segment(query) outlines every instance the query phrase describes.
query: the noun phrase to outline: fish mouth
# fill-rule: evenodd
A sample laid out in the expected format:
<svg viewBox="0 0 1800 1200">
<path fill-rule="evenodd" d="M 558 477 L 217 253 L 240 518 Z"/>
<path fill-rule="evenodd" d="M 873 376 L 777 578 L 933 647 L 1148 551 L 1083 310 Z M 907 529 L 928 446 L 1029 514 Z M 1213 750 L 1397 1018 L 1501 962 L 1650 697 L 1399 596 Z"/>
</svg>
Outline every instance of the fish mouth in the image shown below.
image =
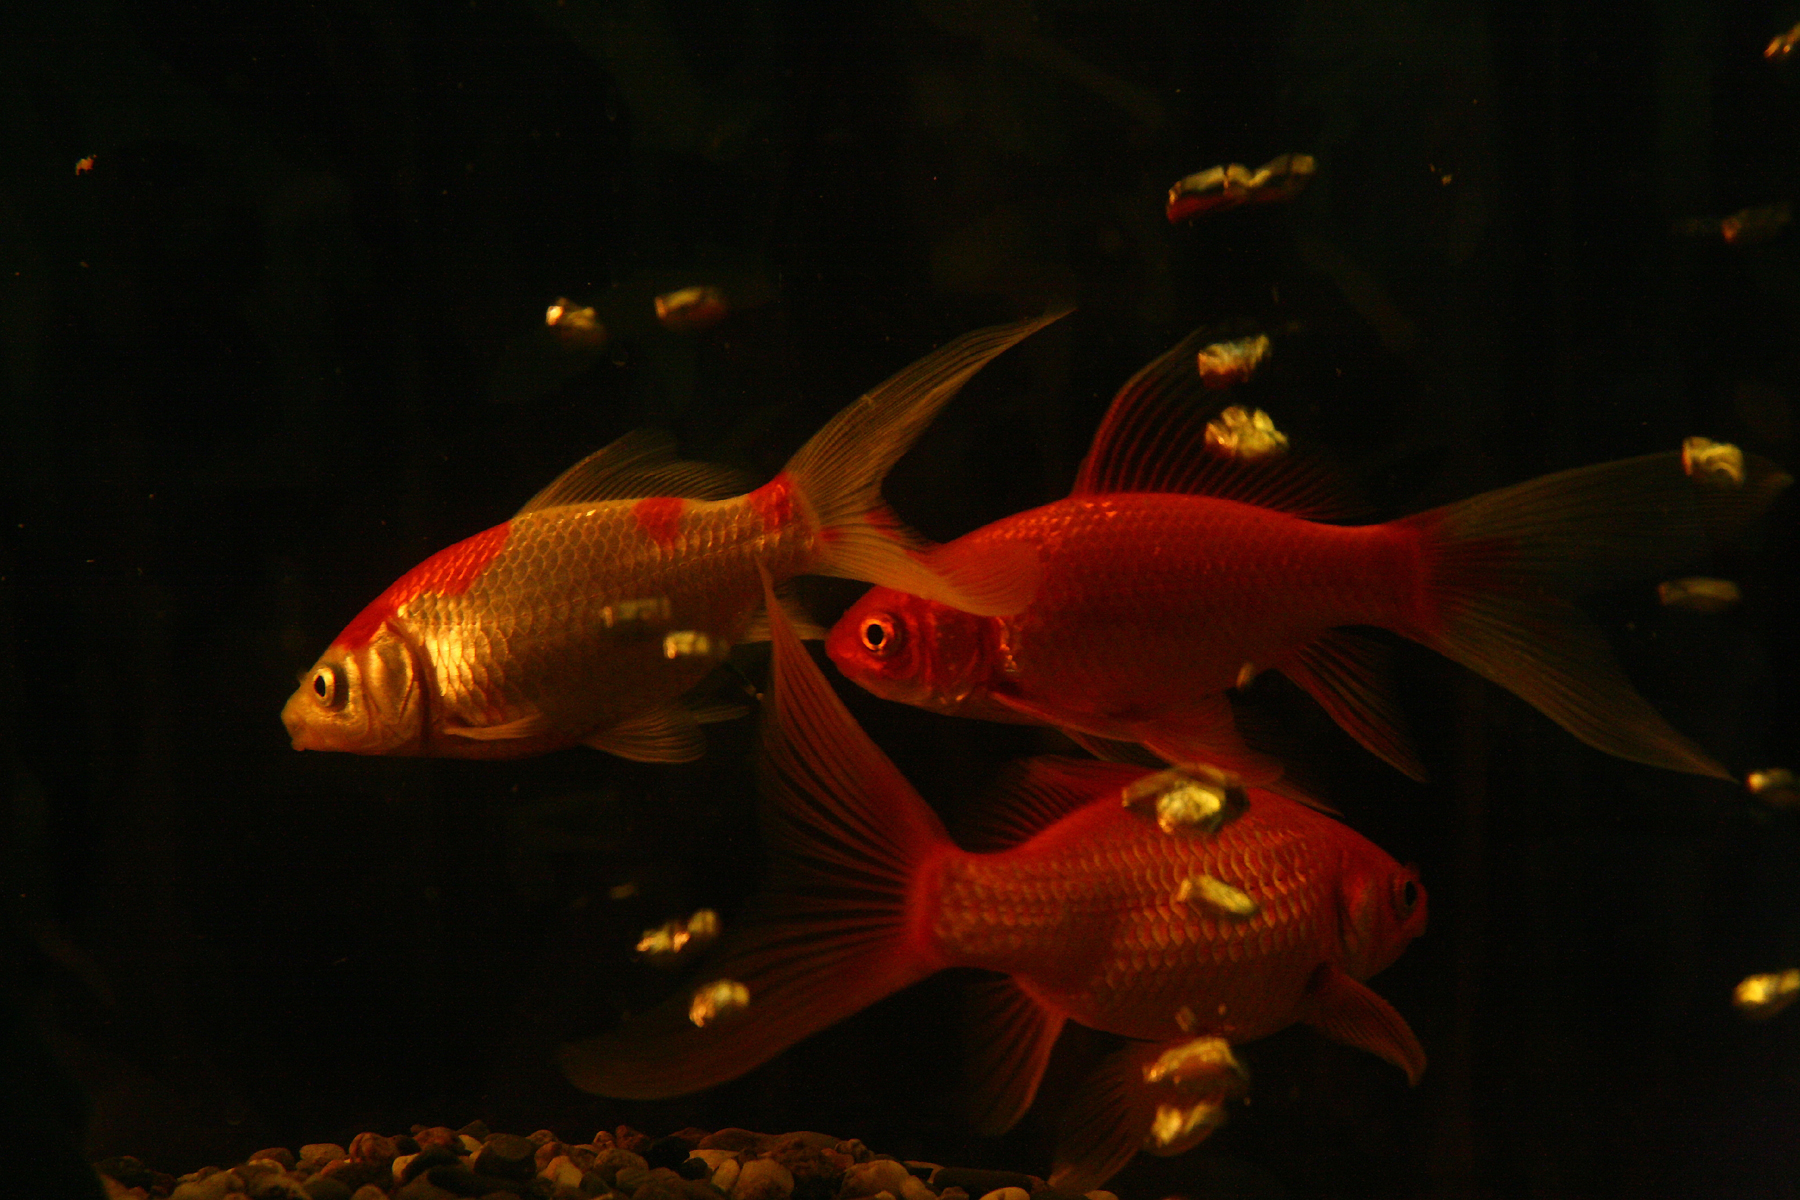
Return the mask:
<svg viewBox="0 0 1800 1200">
<path fill-rule="evenodd" d="M 321 748 L 300 707 L 301 695 L 295 694 L 282 709 L 281 720 L 290 737 L 292 747 L 295 751 Z"/>
</svg>

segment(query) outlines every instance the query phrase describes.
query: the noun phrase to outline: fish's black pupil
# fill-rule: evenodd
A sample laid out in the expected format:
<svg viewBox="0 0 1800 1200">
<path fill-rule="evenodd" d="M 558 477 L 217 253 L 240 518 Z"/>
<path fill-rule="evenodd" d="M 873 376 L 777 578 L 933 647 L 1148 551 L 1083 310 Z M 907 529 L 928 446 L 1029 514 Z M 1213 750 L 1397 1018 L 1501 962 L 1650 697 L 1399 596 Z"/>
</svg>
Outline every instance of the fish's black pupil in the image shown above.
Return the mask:
<svg viewBox="0 0 1800 1200">
<path fill-rule="evenodd" d="M 315 692 L 321 700 L 327 700 L 331 691 L 330 682 L 325 672 L 321 671 L 315 674 L 313 684 Z"/>
<path fill-rule="evenodd" d="M 1408 881 L 1403 885 L 1402 894 L 1402 902 L 1405 909 L 1409 911 L 1416 905 L 1418 891 L 1416 883 Z"/>
<path fill-rule="evenodd" d="M 887 635 L 884 627 L 879 622 L 870 622 L 865 629 L 865 640 L 871 649 L 880 649 L 886 640 Z"/>
</svg>

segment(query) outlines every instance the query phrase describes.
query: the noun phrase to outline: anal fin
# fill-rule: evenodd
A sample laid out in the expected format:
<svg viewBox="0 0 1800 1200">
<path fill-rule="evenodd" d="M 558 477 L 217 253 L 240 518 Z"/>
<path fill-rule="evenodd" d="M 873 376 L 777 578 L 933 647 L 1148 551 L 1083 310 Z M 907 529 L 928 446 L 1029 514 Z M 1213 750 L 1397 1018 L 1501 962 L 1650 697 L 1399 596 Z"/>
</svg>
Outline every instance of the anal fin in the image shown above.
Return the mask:
<svg viewBox="0 0 1800 1200">
<path fill-rule="evenodd" d="M 1050 1184 L 1059 1191 L 1081 1193 L 1102 1186 L 1142 1149 L 1161 1156 L 1179 1155 L 1204 1140 L 1224 1121 L 1226 1099 L 1243 1093 L 1246 1081 L 1240 1072 L 1219 1071 L 1214 1077 L 1176 1080 L 1160 1075 L 1157 1067 L 1201 1043 L 1217 1043 L 1229 1061 L 1229 1049 L 1221 1039 L 1198 1039 L 1187 1042 L 1135 1042 L 1108 1056 L 1082 1084 L 1060 1118 Z"/>
<path fill-rule="evenodd" d="M 1313 1010 L 1306 1020 L 1332 1039 L 1379 1056 L 1406 1072 L 1409 1082 L 1416 1085 L 1426 1066 L 1426 1053 L 1404 1018 L 1383 998 L 1330 963 L 1317 969 L 1308 991 Z"/>
<path fill-rule="evenodd" d="M 634 761 L 671 763 L 694 761 L 703 755 L 705 747 L 696 716 L 684 707 L 672 705 L 652 709 L 582 738 L 585 745 Z"/>
<path fill-rule="evenodd" d="M 1387 679 L 1386 648 L 1366 636 L 1344 629 L 1331 630 L 1300 650 L 1295 658 L 1281 664 L 1278 669 L 1311 695 L 1336 723 L 1372 753 L 1414 780 L 1424 782 L 1428 776 L 1405 731 L 1404 719 L 1392 701 L 1392 691 Z"/>
<path fill-rule="evenodd" d="M 979 1133 L 994 1137 L 1012 1127 L 1031 1105 L 1066 1018 L 1043 1007 L 1008 976 L 979 986 L 971 992 L 967 1019 L 971 1054 L 968 1068 L 972 1086 L 966 1105 Z"/>
<path fill-rule="evenodd" d="M 533 711 L 501 724 L 480 726 L 458 725 L 446 725 L 442 730 L 445 735 L 473 741 L 501 741 L 526 739 L 556 732 L 556 726 L 540 712 Z"/>
</svg>

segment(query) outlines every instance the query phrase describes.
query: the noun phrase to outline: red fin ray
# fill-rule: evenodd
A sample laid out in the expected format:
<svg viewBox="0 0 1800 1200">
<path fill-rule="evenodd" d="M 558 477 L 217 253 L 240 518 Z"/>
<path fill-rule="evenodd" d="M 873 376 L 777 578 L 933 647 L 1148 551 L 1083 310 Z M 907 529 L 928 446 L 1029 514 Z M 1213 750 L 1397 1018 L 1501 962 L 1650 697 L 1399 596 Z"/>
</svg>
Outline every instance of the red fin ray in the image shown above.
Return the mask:
<svg viewBox="0 0 1800 1200">
<path fill-rule="evenodd" d="M 1426 772 L 1405 731 L 1405 720 L 1393 702 L 1385 648 L 1363 635 L 1342 629 L 1332 631 L 1300 650 L 1294 658 L 1277 668 L 1310 694 L 1338 724 L 1368 750 L 1416 781 L 1426 781 Z"/>
<path fill-rule="evenodd" d="M 1202 328 L 1136 373 L 1117 393 L 1078 472 L 1072 495 L 1130 492 L 1195 494 L 1227 499 L 1317 519 L 1346 518 L 1361 510 L 1351 495 L 1321 464 L 1309 459 L 1282 455 L 1247 462 L 1221 452 L 1208 443 L 1207 428 L 1226 406 L 1228 393 L 1204 388 L 1193 357 L 1212 337 Z"/>
<path fill-rule="evenodd" d="M 967 1071 L 972 1085 L 966 1107 L 980 1135 L 997 1136 L 1009 1130 L 1030 1107 L 1066 1018 L 1046 1009 L 1009 978 L 999 978 L 977 986 L 970 992 L 966 1017 L 970 1055 Z"/>
<path fill-rule="evenodd" d="M 1332 1039 L 1379 1056 L 1406 1072 L 1409 1083 L 1416 1085 L 1426 1066 L 1426 1053 L 1404 1018 L 1383 998 L 1336 967 L 1328 964 L 1320 966 L 1308 991 L 1312 1011 L 1306 1020 Z"/>
<path fill-rule="evenodd" d="M 1023 843 L 1070 814 L 1105 797 L 1112 797 L 1145 774 L 1147 768 L 1123 763 L 1042 756 L 1009 766 L 985 798 L 973 805 L 970 815 L 954 828 L 958 843 L 971 851 L 987 853 L 1007 849 Z"/>
</svg>

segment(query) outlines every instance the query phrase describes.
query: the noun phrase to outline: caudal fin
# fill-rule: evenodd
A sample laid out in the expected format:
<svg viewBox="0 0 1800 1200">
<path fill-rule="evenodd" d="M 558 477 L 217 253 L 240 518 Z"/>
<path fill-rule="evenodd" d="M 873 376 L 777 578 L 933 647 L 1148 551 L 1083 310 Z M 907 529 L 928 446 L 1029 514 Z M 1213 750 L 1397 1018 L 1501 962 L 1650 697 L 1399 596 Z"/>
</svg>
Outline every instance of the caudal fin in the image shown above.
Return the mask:
<svg viewBox="0 0 1800 1200">
<path fill-rule="evenodd" d="M 1723 768 L 1669 725 L 1628 682 L 1600 631 L 1570 601 L 1587 589 L 1655 575 L 1704 556 L 1711 543 L 1745 525 L 1792 480 L 1765 460 L 1744 455 L 1738 472 L 1686 471 L 1682 454 L 1664 453 L 1569 470 L 1485 494 L 1395 523 L 1419 536 L 1426 587 L 1411 635 L 1522 697 L 1585 743 L 1625 759 L 1681 771 L 1728 779 Z"/>
<path fill-rule="evenodd" d="M 1036 585 L 1036 553 L 1022 545 L 978 556 L 958 552 L 956 546 L 934 547 L 906 528 L 883 503 L 879 491 L 882 480 L 942 407 L 972 375 L 1005 350 L 1066 314 L 1064 309 L 1036 319 L 979 330 L 960 337 L 894 375 L 836 416 L 797 452 L 784 471 L 820 525 L 827 553 L 815 572 L 871 582 L 929 598 L 978 615 L 1008 615 L 1028 605 Z"/>
<path fill-rule="evenodd" d="M 768 893 L 727 932 L 732 946 L 704 972 L 699 991 L 685 992 L 606 1035 L 564 1047 L 560 1061 L 569 1079 L 586 1090 L 620 1098 L 655 1099 L 695 1091 L 734 1079 L 823 1028 L 930 974 L 941 964 L 912 940 L 908 888 L 924 859 L 949 845 L 949 838 L 931 810 L 853 721 L 797 639 L 764 574 L 773 652 L 773 672 L 764 730 L 764 789 L 768 830 L 775 862 Z M 697 1027 L 693 1000 L 714 984 L 740 984 L 717 993 L 737 1000 Z"/>
</svg>

